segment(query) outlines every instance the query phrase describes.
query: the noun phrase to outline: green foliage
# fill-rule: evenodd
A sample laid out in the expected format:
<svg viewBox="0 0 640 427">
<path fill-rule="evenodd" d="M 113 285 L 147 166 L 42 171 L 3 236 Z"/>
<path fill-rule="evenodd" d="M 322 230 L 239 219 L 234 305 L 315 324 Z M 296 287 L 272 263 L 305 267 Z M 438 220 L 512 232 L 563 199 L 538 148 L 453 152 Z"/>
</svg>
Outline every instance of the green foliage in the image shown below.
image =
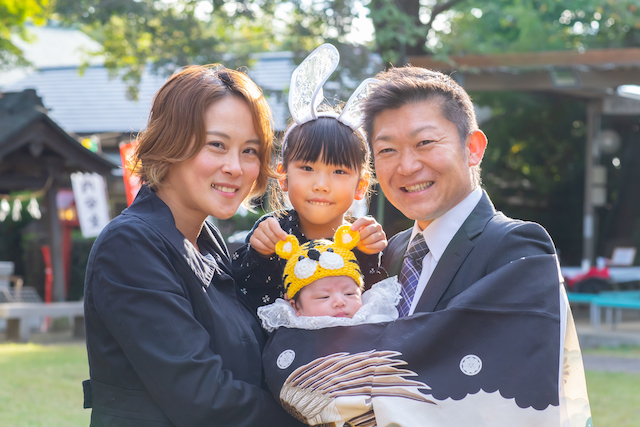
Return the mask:
<svg viewBox="0 0 640 427">
<path fill-rule="evenodd" d="M 26 210 L 26 206 L 24 204 L 21 213 L 21 218 L 17 221 L 13 221 L 11 213 L 6 217 L 4 221 L 0 221 L 0 261 L 12 261 L 14 264 L 14 274 L 19 275 L 23 275 L 25 271 L 25 265 L 23 258 L 22 236 L 23 228 L 33 220 Z"/>
<path fill-rule="evenodd" d="M 49 0 L 0 0 L 0 70 L 19 65 L 27 65 L 26 61 L 22 56 L 22 52 L 13 42 L 12 37 L 16 36 L 21 39 L 25 40 L 29 40 L 29 34 L 24 25 L 28 22 L 32 22 L 36 24 L 43 24 L 49 13 L 50 5 Z"/>
<path fill-rule="evenodd" d="M 31 232 L 22 234 L 21 251 L 21 257 L 25 266 L 30 266 L 21 273 L 24 279 L 24 286 L 28 286 L 34 288 L 44 300 L 45 288 L 45 266 L 41 246 L 48 244 L 45 232 Z"/>
<path fill-rule="evenodd" d="M 130 86 L 130 96 L 135 98 L 138 84 L 144 68 L 150 65 L 155 72 L 169 74 L 182 65 L 222 62 L 231 67 L 251 64 L 250 53 L 272 50 L 288 50 L 301 53 L 296 57 L 302 58 L 311 50 L 326 41 L 348 48 L 347 36 L 352 29 L 355 15 L 361 2 L 357 0 L 289 1 L 275 0 L 177 0 L 162 2 L 154 0 L 57 0 L 55 17 L 70 25 L 77 25 L 104 45 L 100 52 L 113 74 L 119 74 Z M 372 0 L 366 5 L 375 30 L 375 48 L 381 55 L 384 63 L 403 64 L 407 56 L 431 53 L 443 60 L 453 54 L 511 52 L 636 46 L 640 41 L 640 12 L 635 0 L 494 0 Z M 352 56 L 343 56 L 343 64 L 353 78 L 362 79 L 367 71 L 355 73 L 357 61 L 351 64 Z"/>
<path fill-rule="evenodd" d="M 449 14 L 449 25 L 433 34 L 429 42 L 435 52 L 450 54 L 474 54 L 554 50 L 567 50 L 637 46 L 640 39 L 640 11 L 635 0 L 618 0 L 614 1 L 588 0 L 559 1 L 555 0 L 501 0 L 497 1 L 464 2 Z"/>
<path fill-rule="evenodd" d="M 95 238 L 91 238 L 87 239 L 83 237 L 79 231 L 72 234 L 72 242 L 70 258 L 69 287 L 67 298 L 70 301 L 76 301 L 82 299 L 84 292 L 84 281 L 89 255 L 94 242 L 95 242 Z"/>
<path fill-rule="evenodd" d="M 481 126 L 487 135 L 489 142 L 482 164 L 482 175 L 483 183 L 497 208 L 512 217 L 536 221 L 545 226 L 553 238 L 562 255 L 563 262 L 577 264 L 581 255 L 579 246 L 574 243 L 580 239 L 582 222 L 575 219 L 582 216 L 582 187 L 584 168 L 585 106 L 580 102 L 566 98 L 537 94 L 486 92 L 474 94 L 474 102 L 492 107 L 493 117 Z"/>
<path fill-rule="evenodd" d="M 120 74 L 129 87 L 129 97 L 136 98 L 138 84 L 145 67 L 151 64 L 153 71 L 164 74 L 170 74 L 181 66 L 193 64 L 205 64 L 223 61 L 229 67 L 237 67 L 250 63 L 249 53 L 268 50 L 274 42 L 275 31 L 270 18 L 272 6 L 271 2 L 239 2 L 179 0 L 168 2 L 149 0 L 132 1 L 126 0 L 58 0 L 56 7 L 56 17 L 69 25 L 78 25 L 103 45 L 103 49 L 95 54 L 105 57 L 105 66 L 115 74 Z"/>
<path fill-rule="evenodd" d="M 369 7 L 370 12 L 369 16 L 372 20 L 375 30 L 375 36 L 377 48 L 385 63 L 400 65 L 404 64 L 408 55 L 421 55 L 426 53 L 425 47 L 429 38 L 433 37 L 434 31 L 434 24 L 439 15 L 445 14 L 459 3 L 463 4 L 464 0 L 429 0 L 425 1 L 415 0 L 371 0 Z"/>
</svg>

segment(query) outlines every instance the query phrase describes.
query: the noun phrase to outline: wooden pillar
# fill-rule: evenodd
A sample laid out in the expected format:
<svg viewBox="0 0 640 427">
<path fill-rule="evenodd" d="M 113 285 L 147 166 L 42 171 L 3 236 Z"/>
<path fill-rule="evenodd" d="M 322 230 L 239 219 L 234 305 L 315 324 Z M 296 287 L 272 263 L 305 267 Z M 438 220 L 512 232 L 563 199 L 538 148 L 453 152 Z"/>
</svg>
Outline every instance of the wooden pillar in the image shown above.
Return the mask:
<svg viewBox="0 0 640 427">
<path fill-rule="evenodd" d="M 377 191 L 376 219 L 383 227 L 384 225 L 385 217 L 384 213 L 385 207 L 385 197 L 383 192 L 379 184 L 377 186 L 378 193 Z"/>
<path fill-rule="evenodd" d="M 597 224 L 598 220 L 593 198 L 594 166 L 598 165 L 600 160 L 600 152 L 597 142 L 601 129 L 602 100 L 593 100 L 588 102 L 587 107 L 587 132 L 585 156 L 584 204 L 583 205 L 583 246 L 582 267 L 587 268 L 593 265 L 595 257 L 596 236 Z"/>
<path fill-rule="evenodd" d="M 62 250 L 63 244 L 62 235 L 62 231 L 59 218 L 56 197 L 58 189 L 58 185 L 54 175 L 53 183 L 46 192 L 45 198 L 47 210 L 47 217 L 49 236 L 49 242 L 51 257 L 53 284 L 52 301 L 56 302 L 65 301 L 66 297 L 65 292 L 64 267 Z"/>
</svg>

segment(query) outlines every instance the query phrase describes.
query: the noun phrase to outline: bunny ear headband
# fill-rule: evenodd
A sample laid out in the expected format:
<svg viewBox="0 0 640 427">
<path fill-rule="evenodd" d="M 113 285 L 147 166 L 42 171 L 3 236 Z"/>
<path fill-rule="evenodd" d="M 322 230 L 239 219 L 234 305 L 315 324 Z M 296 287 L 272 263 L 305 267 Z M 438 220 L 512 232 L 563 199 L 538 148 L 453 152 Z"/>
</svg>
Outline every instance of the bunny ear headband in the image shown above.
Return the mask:
<svg viewBox="0 0 640 427">
<path fill-rule="evenodd" d="M 363 81 L 351 96 L 342 112 L 338 114 L 331 112 L 318 112 L 317 109 L 323 99 L 323 92 L 322 88 L 324 84 L 337 67 L 340 57 L 336 48 L 330 44 L 323 44 L 312 52 L 294 71 L 292 75 L 288 100 L 291 116 L 295 122 L 287 131 L 283 139 L 282 152 L 285 153 L 287 139 L 291 130 L 298 126 L 321 117 L 332 117 L 356 131 L 362 132 L 360 128 L 362 124 L 362 104 L 377 81 L 376 79 L 370 78 Z"/>
</svg>

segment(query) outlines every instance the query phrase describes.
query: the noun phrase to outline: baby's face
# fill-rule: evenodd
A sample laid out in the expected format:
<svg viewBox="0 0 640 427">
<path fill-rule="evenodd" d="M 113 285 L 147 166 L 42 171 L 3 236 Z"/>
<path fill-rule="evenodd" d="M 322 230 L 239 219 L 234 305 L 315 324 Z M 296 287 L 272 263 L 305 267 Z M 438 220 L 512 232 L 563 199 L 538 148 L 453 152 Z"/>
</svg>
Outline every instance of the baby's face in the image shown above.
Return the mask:
<svg viewBox="0 0 640 427">
<path fill-rule="evenodd" d="M 361 294 L 360 288 L 352 278 L 345 276 L 333 276 L 319 279 L 304 287 L 299 292 L 298 302 L 290 301 L 298 316 L 321 316 L 344 317 L 352 318 L 362 305 Z"/>
</svg>

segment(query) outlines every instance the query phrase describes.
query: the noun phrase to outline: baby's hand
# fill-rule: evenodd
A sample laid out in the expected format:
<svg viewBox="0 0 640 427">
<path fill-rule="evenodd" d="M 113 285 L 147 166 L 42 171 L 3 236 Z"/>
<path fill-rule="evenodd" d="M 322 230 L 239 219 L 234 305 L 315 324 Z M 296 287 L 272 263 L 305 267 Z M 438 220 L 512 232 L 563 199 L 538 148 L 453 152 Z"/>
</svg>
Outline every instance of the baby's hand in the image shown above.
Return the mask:
<svg viewBox="0 0 640 427">
<path fill-rule="evenodd" d="M 366 254 L 370 255 L 378 253 L 385 249 L 387 245 L 386 235 L 381 226 L 372 216 L 365 216 L 357 219 L 351 226 L 351 230 L 360 232 L 360 240 L 357 245 L 357 249 Z"/>
<path fill-rule="evenodd" d="M 250 239 L 250 246 L 263 256 L 272 256 L 275 252 L 275 247 L 278 241 L 286 239 L 287 233 L 282 230 L 277 219 L 270 217 L 260 223 L 253 233 Z"/>
</svg>

